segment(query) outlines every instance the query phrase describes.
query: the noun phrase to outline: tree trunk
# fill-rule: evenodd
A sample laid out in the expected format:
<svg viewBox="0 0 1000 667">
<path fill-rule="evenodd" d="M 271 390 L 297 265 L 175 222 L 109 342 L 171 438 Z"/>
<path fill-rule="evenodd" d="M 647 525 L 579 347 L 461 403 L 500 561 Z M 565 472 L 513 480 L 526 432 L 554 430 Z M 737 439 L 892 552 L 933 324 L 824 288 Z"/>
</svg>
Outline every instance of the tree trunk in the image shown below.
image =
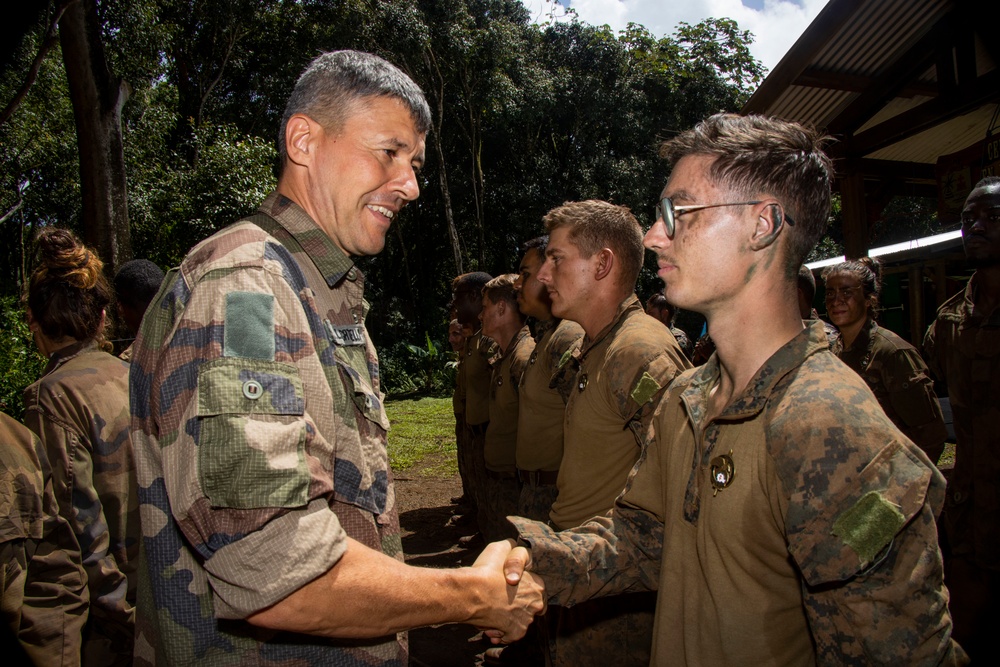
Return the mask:
<svg viewBox="0 0 1000 667">
<path fill-rule="evenodd" d="M 438 168 L 439 180 L 447 225 L 455 263 L 458 276 L 464 273 L 460 240 L 455 223 L 447 177 L 446 165 L 442 142 L 442 132 L 444 116 L 444 80 L 431 48 L 427 48 L 424 53 L 425 64 L 429 74 L 439 86 L 436 91 L 434 127 L 430 137 L 435 149 L 439 164 Z"/>
<path fill-rule="evenodd" d="M 61 45 L 76 125 L 80 163 L 83 240 L 96 250 L 112 275 L 115 268 L 131 258 L 132 253 L 127 208 L 126 176 L 121 131 L 121 109 L 128 97 L 128 86 L 110 73 L 101 39 L 101 28 L 95 0 L 79 0 L 69 5 L 59 22 Z"/>
</svg>

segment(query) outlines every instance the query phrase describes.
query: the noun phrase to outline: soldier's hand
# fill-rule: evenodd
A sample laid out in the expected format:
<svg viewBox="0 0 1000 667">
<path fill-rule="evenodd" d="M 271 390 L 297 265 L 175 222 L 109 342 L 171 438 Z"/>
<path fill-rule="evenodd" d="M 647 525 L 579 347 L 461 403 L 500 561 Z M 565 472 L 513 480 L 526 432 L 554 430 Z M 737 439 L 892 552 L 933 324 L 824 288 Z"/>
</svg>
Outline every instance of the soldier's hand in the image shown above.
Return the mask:
<svg viewBox="0 0 1000 667">
<path fill-rule="evenodd" d="M 494 542 L 487 546 L 471 567 L 483 574 L 481 581 L 485 607 L 480 615 L 469 621 L 478 627 L 487 629 L 486 633 L 493 643 L 510 643 L 523 637 L 534 616 L 545 611 L 545 601 L 544 584 L 540 578 L 530 573 L 521 573 L 514 584 L 508 583 L 505 567 L 513 546 L 513 541 Z"/>
<path fill-rule="evenodd" d="M 514 545 L 512 540 L 507 541 L 514 547 L 508 554 L 504 566 L 504 575 L 506 580 L 509 585 L 517 585 L 524 573 L 530 565 L 531 558 L 530 553 L 526 548 Z"/>
</svg>

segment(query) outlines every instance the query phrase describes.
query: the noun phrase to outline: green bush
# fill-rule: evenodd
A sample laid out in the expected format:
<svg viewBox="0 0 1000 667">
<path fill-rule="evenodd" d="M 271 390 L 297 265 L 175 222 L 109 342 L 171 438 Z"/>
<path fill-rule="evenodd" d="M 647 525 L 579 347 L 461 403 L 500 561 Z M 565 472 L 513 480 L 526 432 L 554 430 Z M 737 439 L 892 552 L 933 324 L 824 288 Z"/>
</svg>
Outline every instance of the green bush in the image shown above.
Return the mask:
<svg viewBox="0 0 1000 667">
<path fill-rule="evenodd" d="M 441 352 L 442 346 L 430 339 L 429 335 L 425 333 L 426 343 L 422 346 L 399 342 L 386 349 L 379 350 L 382 385 L 385 392 L 392 397 L 420 395 L 441 397 L 450 395 L 454 388 L 455 362 L 450 354 Z"/>
<path fill-rule="evenodd" d="M 46 364 L 46 360 L 38 353 L 24 317 L 24 312 L 16 296 L 0 297 L 0 329 L 3 333 L 0 337 L 0 366 L 3 370 L 0 376 L 0 410 L 19 420 L 23 420 L 23 390 L 30 384 L 39 378 Z"/>
</svg>

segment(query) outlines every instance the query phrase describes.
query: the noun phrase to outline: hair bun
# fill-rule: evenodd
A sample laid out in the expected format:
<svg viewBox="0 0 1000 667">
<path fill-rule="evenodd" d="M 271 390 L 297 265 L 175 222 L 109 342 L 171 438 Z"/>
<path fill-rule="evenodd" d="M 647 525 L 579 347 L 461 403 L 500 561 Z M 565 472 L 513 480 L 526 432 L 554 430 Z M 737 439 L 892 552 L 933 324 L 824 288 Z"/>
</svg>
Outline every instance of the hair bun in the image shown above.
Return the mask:
<svg viewBox="0 0 1000 667">
<path fill-rule="evenodd" d="M 46 228 L 37 236 L 37 243 L 41 268 L 47 277 L 65 282 L 70 286 L 83 290 L 92 289 L 97 283 L 103 270 L 103 263 L 97 255 L 80 242 L 76 235 L 68 230 L 57 228 Z"/>
</svg>

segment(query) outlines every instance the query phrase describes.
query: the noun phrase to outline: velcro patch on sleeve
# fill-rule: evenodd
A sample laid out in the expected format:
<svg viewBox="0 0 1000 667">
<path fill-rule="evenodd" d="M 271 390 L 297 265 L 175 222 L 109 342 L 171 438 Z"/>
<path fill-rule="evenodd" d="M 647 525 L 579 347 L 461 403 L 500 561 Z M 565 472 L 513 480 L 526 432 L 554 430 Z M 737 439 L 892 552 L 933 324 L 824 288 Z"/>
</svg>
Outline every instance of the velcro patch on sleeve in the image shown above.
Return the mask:
<svg viewBox="0 0 1000 667">
<path fill-rule="evenodd" d="M 630 395 L 637 405 L 642 406 L 655 396 L 660 391 L 661 386 L 648 372 L 644 372 L 633 389 Z"/>
<path fill-rule="evenodd" d="M 905 522 L 904 516 L 898 508 L 876 491 L 871 491 L 862 496 L 853 506 L 841 514 L 833 526 L 833 534 L 842 539 L 844 543 L 857 553 L 863 564 L 871 563 L 892 539 Z"/>
<path fill-rule="evenodd" d="M 224 356 L 274 361 L 275 356 L 274 309 L 274 298 L 273 294 L 234 291 L 226 294 L 226 303 L 224 333 Z"/>
</svg>

